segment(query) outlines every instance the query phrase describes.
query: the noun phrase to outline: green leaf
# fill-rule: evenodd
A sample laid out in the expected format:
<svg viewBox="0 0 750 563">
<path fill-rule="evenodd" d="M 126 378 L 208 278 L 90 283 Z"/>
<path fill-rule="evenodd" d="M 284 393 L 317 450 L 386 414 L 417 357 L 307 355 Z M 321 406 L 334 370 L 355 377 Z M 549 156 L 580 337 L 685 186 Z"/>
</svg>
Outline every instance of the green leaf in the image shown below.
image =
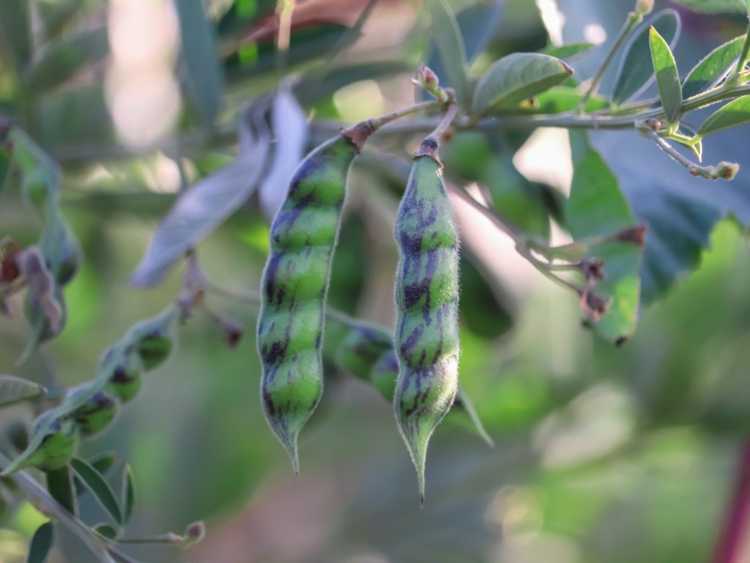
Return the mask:
<svg viewBox="0 0 750 563">
<path fill-rule="evenodd" d="M 565 210 L 566 225 L 575 240 L 582 242 L 593 237 L 610 237 L 619 231 L 636 226 L 636 221 L 624 196 L 620 190 L 617 179 L 598 152 L 592 147 L 585 132 L 569 131 L 573 157 L 574 173 L 570 195 Z M 602 260 L 604 265 L 604 279 L 598 283 L 595 290 L 598 296 L 611 299 L 606 312 L 594 326 L 595 331 L 609 341 L 619 343 L 633 334 L 636 327 L 639 307 L 641 247 L 635 244 L 613 240 L 595 245 L 588 255 Z"/>
<path fill-rule="evenodd" d="M 54 38 L 58 35 L 74 20 L 93 3 L 89 0 L 36 0 L 37 8 L 41 19 L 44 25 L 44 35 L 47 40 Z"/>
<path fill-rule="evenodd" d="M 215 45 L 212 25 L 204 11 L 203 2 L 192 0 L 175 0 L 181 36 L 182 54 L 186 81 L 190 97 L 198 110 L 205 124 L 210 125 L 214 120 L 219 110 L 223 93 L 223 78 Z"/>
<path fill-rule="evenodd" d="M 697 133 L 698 135 L 703 137 L 721 130 L 750 122 L 750 95 L 746 95 L 735 99 L 723 106 L 708 117 L 701 125 Z"/>
<path fill-rule="evenodd" d="M 110 515 L 117 524 L 122 525 L 124 522 L 123 513 L 117 498 L 112 489 L 104 477 L 95 469 L 85 461 L 79 458 L 73 458 L 71 465 L 77 477 L 87 486 L 90 491 L 97 499 L 100 504 Z"/>
<path fill-rule="evenodd" d="M 94 530 L 99 534 L 108 539 L 113 540 L 117 538 L 119 534 L 116 528 L 109 524 L 99 524 L 94 526 Z"/>
<path fill-rule="evenodd" d="M 16 72 L 21 73 L 31 58 L 32 54 L 32 42 L 30 4 L 29 0 L 1 0 L 0 5 L 0 45 L 14 65 Z"/>
<path fill-rule="evenodd" d="M 28 558 L 26 563 L 45 563 L 53 544 L 54 536 L 54 530 L 52 522 L 44 522 L 35 532 L 30 543 Z"/>
<path fill-rule="evenodd" d="M 66 466 L 61 468 L 45 472 L 47 484 L 47 489 L 52 497 L 71 514 L 75 516 L 78 514 L 78 504 L 71 472 L 69 467 Z"/>
<path fill-rule="evenodd" d="M 114 464 L 117 458 L 115 454 L 111 452 L 107 452 L 91 457 L 88 462 L 96 471 L 105 476 Z M 80 498 L 86 494 L 88 490 L 80 481 L 74 481 L 74 484 L 76 497 Z"/>
<path fill-rule="evenodd" d="M 745 0 L 674 0 L 675 2 L 683 5 L 695 11 L 705 13 L 717 13 L 740 12 L 750 11 L 750 4 Z"/>
<path fill-rule="evenodd" d="M 587 52 L 595 46 L 593 43 L 581 42 L 575 43 L 557 46 L 550 44 L 539 52 L 541 53 L 561 59 L 570 59 Z"/>
<path fill-rule="evenodd" d="M 535 98 L 535 104 L 527 113 L 558 113 L 575 110 L 578 106 L 584 95 L 578 88 L 567 86 L 555 86 L 544 92 Z M 608 101 L 600 96 L 594 95 L 588 100 L 584 109 L 587 113 L 603 109 L 608 106 Z"/>
<path fill-rule="evenodd" d="M 718 84 L 734 67 L 741 53 L 745 38 L 744 34 L 719 46 L 703 58 L 688 74 L 683 83 L 683 98 L 688 98 L 710 89 Z"/>
<path fill-rule="evenodd" d="M 674 56 L 668 44 L 655 28 L 651 27 L 649 31 L 649 38 L 652 62 L 656 77 L 657 85 L 664 110 L 669 123 L 674 123 L 678 121 L 681 115 L 682 95 L 682 89 L 679 74 Z"/>
<path fill-rule="evenodd" d="M 20 402 L 38 398 L 46 394 L 45 388 L 31 381 L 10 375 L 0 375 L 0 407 L 6 407 Z"/>
<path fill-rule="evenodd" d="M 470 86 L 466 71 L 466 55 L 464 42 L 454 15 L 448 4 L 445 0 L 427 0 L 426 5 L 431 16 L 432 27 L 431 31 L 440 56 L 445 74 L 446 82 L 455 89 L 457 100 L 462 107 L 466 108 L 470 97 Z"/>
<path fill-rule="evenodd" d="M 674 10 L 668 9 L 654 14 L 645 24 L 639 27 L 632 40 L 628 43 L 618 71 L 612 98 L 615 103 L 620 104 L 641 94 L 654 81 L 653 67 L 651 63 L 649 39 L 649 29 L 653 26 L 673 49 L 679 36 L 680 28 L 680 17 Z"/>
<path fill-rule="evenodd" d="M 129 464 L 126 464 L 124 468 L 123 473 L 121 496 L 121 501 L 123 508 L 124 525 L 128 523 L 132 515 L 133 508 L 135 503 L 135 488 L 132 470 Z"/>
<path fill-rule="evenodd" d="M 44 92 L 62 84 L 74 76 L 83 69 L 99 62 L 109 54 L 109 47 L 106 28 L 102 27 L 84 31 L 74 35 L 66 35 L 61 40 L 48 44 L 38 61 L 33 64 L 25 78 L 27 88 L 34 91 Z"/>
<path fill-rule="evenodd" d="M 207 236 L 245 203 L 254 192 L 262 175 L 270 146 L 268 127 L 265 119 L 266 105 L 260 104 L 250 108 L 242 114 L 240 121 L 240 153 L 232 163 L 201 180 L 182 195 L 158 227 L 146 252 L 131 279 L 133 285 L 141 287 L 150 286 L 159 282 L 174 262 L 183 258 L 185 252 Z"/>
<path fill-rule="evenodd" d="M 563 82 L 572 75 L 573 71 L 565 62 L 550 56 L 537 53 L 514 53 L 495 62 L 478 82 L 474 95 L 472 108 L 474 113 L 481 114 L 499 106 L 508 106 L 539 94 Z"/>
</svg>

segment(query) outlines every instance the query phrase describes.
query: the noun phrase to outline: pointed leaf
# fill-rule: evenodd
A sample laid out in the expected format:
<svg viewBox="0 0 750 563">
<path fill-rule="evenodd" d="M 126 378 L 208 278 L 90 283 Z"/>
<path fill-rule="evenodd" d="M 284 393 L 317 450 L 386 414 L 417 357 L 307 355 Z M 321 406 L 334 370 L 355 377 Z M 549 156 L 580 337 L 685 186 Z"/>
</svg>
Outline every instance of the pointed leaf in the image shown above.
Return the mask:
<svg viewBox="0 0 750 563">
<path fill-rule="evenodd" d="M 131 279 L 134 285 L 142 287 L 154 285 L 160 281 L 174 262 L 182 258 L 185 252 L 207 236 L 245 203 L 253 193 L 261 176 L 269 150 L 269 136 L 264 117 L 265 105 L 252 107 L 242 114 L 240 126 L 240 153 L 232 163 L 200 181 L 181 196 L 157 229 L 145 254 Z"/>
<path fill-rule="evenodd" d="M 74 76 L 77 72 L 102 60 L 106 57 L 109 51 L 109 47 L 106 27 L 95 28 L 75 34 L 65 36 L 60 40 L 46 45 L 40 59 L 34 63 L 25 78 L 27 87 L 34 91 L 43 92 L 62 84 Z"/>
<path fill-rule="evenodd" d="M 569 199 L 565 209 L 566 225 L 576 241 L 597 237 L 614 235 L 618 231 L 636 226 L 636 221 L 625 198 L 620 190 L 617 179 L 600 155 L 591 145 L 585 132 L 569 131 L 575 169 Z M 632 335 L 636 327 L 639 307 L 641 247 L 630 242 L 613 241 L 595 246 L 589 255 L 604 261 L 604 279 L 596 285 L 597 294 L 610 300 L 608 309 L 593 328 L 607 340 L 618 343 Z"/>
<path fill-rule="evenodd" d="M 174 0 L 179 21 L 182 49 L 182 56 L 188 89 L 190 96 L 206 125 L 210 125 L 214 120 L 219 110 L 223 91 L 223 78 L 215 45 L 214 39 L 213 28 L 203 8 L 203 2 L 192 0 Z"/>
<path fill-rule="evenodd" d="M 652 63 L 656 76 L 657 85 L 662 103 L 668 122 L 673 123 L 678 121 L 681 113 L 682 97 L 682 88 L 674 56 L 668 44 L 655 28 L 651 27 L 649 31 L 649 39 Z"/>
<path fill-rule="evenodd" d="M 0 5 L 0 47 L 7 53 L 17 72 L 21 73 L 31 58 L 32 52 L 32 40 L 30 2 L 26 0 L 1 0 Z"/>
<path fill-rule="evenodd" d="M 75 516 L 78 514 L 78 504 L 70 468 L 67 466 L 54 470 L 45 472 L 47 484 L 47 489 L 52 497 L 71 514 Z"/>
<path fill-rule="evenodd" d="M 744 34 L 719 46 L 703 58 L 688 74 L 683 84 L 683 98 L 688 98 L 710 89 L 718 84 L 734 67 L 741 53 L 745 38 Z"/>
<path fill-rule="evenodd" d="M 476 87 L 474 95 L 472 108 L 474 113 L 481 114 L 495 107 L 514 104 L 539 94 L 567 80 L 573 72 L 572 68 L 561 60 L 550 56 L 537 53 L 514 53 L 495 62 L 480 80 Z"/>
<path fill-rule="evenodd" d="M 432 19 L 432 31 L 445 74 L 445 85 L 450 86 L 455 89 L 457 100 L 462 107 L 466 107 L 470 96 L 470 87 L 466 71 L 467 60 L 464 42 L 454 15 L 446 0 L 427 0 L 426 4 Z"/>
<path fill-rule="evenodd" d="M 735 99 L 723 106 L 707 118 L 700 127 L 697 134 L 704 137 L 708 135 L 724 129 L 744 124 L 750 122 L 750 95 L 746 95 Z"/>
<path fill-rule="evenodd" d="M 117 458 L 115 453 L 106 452 L 92 457 L 87 461 L 96 471 L 105 476 L 114 464 Z M 74 480 L 74 484 L 76 497 L 80 498 L 86 494 L 89 490 L 80 481 Z"/>
<path fill-rule="evenodd" d="M 681 23 L 678 13 L 671 9 L 667 9 L 654 14 L 645 24 L 641 26 L 627 46 L 619 68 L 612 98 L 615 103 L 620 104 L 632 98 L 636 97 L 653 83 L 654 77 L 653 68 L 650 57 L 649 32 L 650 27 L 654 27 L 673 49 L 679 36 Z"/>
<path fill-rule="evenodd" d="M 99 524 L 94 527 L 94 529 L 96 532 L 106 538 L 111 540 L 115 540 L 118 536 L 118 530 L 110 524 Z"/>
<path fill-rule="evenodd" d="M 30 544 L 27 563 L 45 563 L 53 544 L 54 536 L 54 530 L 52 522 L 44 522 L 35 532 Z"/>
<path fill-rule="evenodd" d="M 123 508 L 124 525 L 128 523 L 131 517 L 135 501 L 135 488 L 132 470 L 129 464 L 126 464 L 123 471 L 123 475 L 121 495 L 121 501 Z"/>
<path fill-rule="evenodd" d="M 46 389 L 38 384 L 28 380 L 9 375 L 0 375 L 0 407 L 6 407 L 20 402 L 38 398 L 46 394 Z"/>
<path fill-rule="evenodd" d="M 95 469 L 85 461 L 79 458 L 74 458 L 71 462 L 71 466 L 75 473 L 77 478 L 81 480 L 88 488 L 101 505 L 110 515 L 117 524 L 121 525 L 124 523 L 122 510 L 117 498 L 105 478 Z"/>
</svg>

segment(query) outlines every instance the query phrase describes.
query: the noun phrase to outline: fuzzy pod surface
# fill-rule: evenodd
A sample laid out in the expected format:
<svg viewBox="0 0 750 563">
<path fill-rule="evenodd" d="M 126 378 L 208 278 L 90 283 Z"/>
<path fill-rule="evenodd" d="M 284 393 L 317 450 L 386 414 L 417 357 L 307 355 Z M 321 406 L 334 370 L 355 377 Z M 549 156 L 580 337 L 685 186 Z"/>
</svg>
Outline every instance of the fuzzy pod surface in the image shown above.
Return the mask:
<svg viewBox="0 0 750 563">
<path fill-rule="evenodd" d="M 338 237 L 349 169 L 372 128 L 368 123 L 364 123 L 347 130 L 316 148 L 301 162 L 292 179 L 286 199 L 273 220 L 270 235 L 270 252 L 263 274 L 260 291 L 262 300 L 257 327 L 257 346 L 262 365 L 261 398 L 265 416 L 272 430 L 289 454 L 295 473 L 299 470 L 297 441 L 300 432 L 319 404 L 323 388 L 323 368 L 322 353 L 324 320 L 332 258 Z"/>
<path fill-rule="evenodd" d="M 393 401 L 397 423 L 417 473 L 420 501 L 424 502 L 426 453 L 432 433 L 452 407 L 458 390 L 459 331 L 458 326 L 459 284 L 459 239 L 437 156 L 438 143 L 429 136 L 423 142 L 414 160 L 406 189 L 399 208 L 395 231 L 400 257 L 396 279 L 395 295 L 397 319 L 394 341 L 399 367 Z"/>
<path fill-rule="evenodd" d="M 118 407 L 118 403 L 116 399 L 103 391 L 99 391 L 73 413 L 74 418 L 82 435 L 86 437 L 92 436 L 101 432 L 109 426 L 117 415 Z"/>
</svg>

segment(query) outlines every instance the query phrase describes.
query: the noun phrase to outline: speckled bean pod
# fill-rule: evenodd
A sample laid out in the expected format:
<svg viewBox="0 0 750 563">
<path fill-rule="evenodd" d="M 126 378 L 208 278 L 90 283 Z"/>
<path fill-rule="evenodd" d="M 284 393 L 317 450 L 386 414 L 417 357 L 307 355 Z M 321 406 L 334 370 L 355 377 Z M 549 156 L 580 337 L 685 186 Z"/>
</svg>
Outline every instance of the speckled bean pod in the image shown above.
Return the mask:
<svg viewBox="0 0 750 563">
<path fill-rule="evenodd" d="M 395 344 L 399 368 L 394 397 L 394 411 L 399 428 L 417 472 L 420 500 L 424 501 L 426 453 L 429 441 L 435 429 L 453 405 L 458 389 L 459 334 L 458 325 L 459 279 L 459 240 L 437 156 L 437 142 L 429 136 L 422 144 L 414 160 L 406 189 L 400 205 L 395 232 L 400 254 L 395 293 L 397 312 Z"/>
</svg>

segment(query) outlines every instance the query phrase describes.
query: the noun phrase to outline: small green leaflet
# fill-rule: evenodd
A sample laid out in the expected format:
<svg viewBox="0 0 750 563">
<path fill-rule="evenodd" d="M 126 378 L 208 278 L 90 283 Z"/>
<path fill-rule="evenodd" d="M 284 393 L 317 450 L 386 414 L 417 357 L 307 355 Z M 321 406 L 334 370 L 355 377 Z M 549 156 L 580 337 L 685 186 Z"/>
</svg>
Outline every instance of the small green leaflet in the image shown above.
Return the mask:
<svg viewBox="0 0 750 563">
<path fill-rule="evenodd" d="M 650 58 L 649 29 L 653 26 L 668 43 L 673 48 L 679 36 L 680 28 L 680 17 L 674 10 L 668 9 L 661 11 L 654 15 L 642 26 L 635 33 L 632 40 L 628 43 L 621 61 L 612 96 L 613 102 L 620 104 L 632 98 L 636 97 L 652 83 L 654 79 L 653 67 Z"/>
<path fill-rule="evenodd" d="M 582 42 L 578 43 L 573 43 L 557 46 L 553 45 L 549 45 L 540 51 L 540 53 L 555 57 L 561 59 L 570 59 L 585 53 L 587 52 L 595 46 L 593 43 Z"/>
<path fill-rule="evenodd" d="M 212 25 L 203 8 L 203 2 L 191 0 L 177 0 L 174 2 L 179 21 L 184 69 L 188 92 L 205 125 L 210 125 L 214 120 L 220 108 L 223 91 L 223 77 L 215 44 Z"/>
<path fill-rule="evenodd" d="M 432 19 L 432 31 L 434 35 L 434 39 L 446 76 L 447 83 L 455 89 L 457 100 L 460 105 L 465 108 L 470 97 L 470 87 L 466 71 L 466 54 L 465 47 L 458 24 L 453 13 L 445 0 L 428 0 L 426 4 Z"/>
<path fill-rule="evenodd" d="M 53 544 L 54 536 L 54 530 L 52 522 L 46 522 L 39 527 L 35 532 L 30 544 L 27 563 L 43 563 L 46 561 Z"/>
<path fill-rule="evenodd" d="M 721 130 L 750 122 L 750 95 L 746 95 L 731 101 L 719 109 L 707 118 L 700 127 L 697 133 L 699 136 L 703 137 Z"/>
<path fill-rule="evenodd" d="M 135 503 L 135 488 L 132 470 L 129 464 L 126 464 L 123 469 L 121 492 L 121 504 L 123 508 L 124 525 L 128 523 L 132 515 L 133 508 Z"/>
<path fill-rule="evenodd" d="M 20 402 L 38 398 L 46 394 L 45 388 L 31 381 L 10 375 L 0 375 L 0 407 L 6 407 Z"/>
<path fill-rule="evenodd" d="M 601 156 L 590 144 L 587 132 L 570 130 L 569 133 L 573 157 L 574 173 L 570 196 L 565 209 L 566 226 L 576 241 L 584 242 L 593 237 L 610 236 L 620 231 L 638 225 L 629 205 L 619 187 L 617 179 Z M 636 328 L 638 316 L 640 292 L 640 269 L 642 250 L 641 246 L 628 242 L 615 241 L 596 244 L 590 250 L 589 256 L 601 259 L 604 264 L 604 279 L 597 284 L 596 292 L 602 296 L 610 299 L 608 310 L 593 327 L 596 332 L 611 342 L 620 343 L 632 335 Z"/>
<path fill-rule="evenodd" d="M 50 495 L 54 499 L 72 515 L 76 516 L 78 513 L 77 493 L 73 481 L 69 466 L 65 466 L 55 470 L 45 472 L 47 484 L 47 489 Z"/>
<path fill-rule="evenodd" d="M 477 114 L 482 114 L 498 106 L 511 105 L 539 94 L 567 80 L 573 73 L 573 69 L 563 61 L 554 57 L 538 53 L 515 53 L 500 59 L 493 64 L 480 80 L 476 87 L 473 100 L 473 111 Z"/>
<path fill-rule="evenodd" d="M 40 58 L 33 65 L 25 77 L 25 85 L 32 91 L 47 91 L 60 85 L 72 78 L 80 71 L 85 68 L 89 68 L 101 61 L 109 54 L 109 47 L 106 27 L 100 27 L 64 36 L 59 40 L 46 45 Z"/>
<path fill-rule="evenodd" d="M 683 98 L 688 98 L 705 91 L 717 85 L 732 69 L 736 64 L 737 60 L 741 53 L 745 38 L 743 34 L 719 46 L 707 55 L 689 72 L 683 84 Z"/>
<path fill-rule="evenodd" d="M 656 76 L 657 84 L 663 107 L 668 121 L 673 124 L 678 121 L 681 113 L 682 97 L 682 88 L 674 56 L 668 44 L 655 28 L 651 27 L 649 31 L 649 39 L 652 62 Z"/>
<path fill-rule="evenodd" d="M 85 461 L 79 458 L 73 458 L 71 465 L 77 478 L 81 480 L 87 487 L 103 508 L 108 512 L 115 522 L 120 525 L 124 523 L 123 513 L 118 500 L 112 489 L 104 477 L 95 469 Z"/>
</svg>

